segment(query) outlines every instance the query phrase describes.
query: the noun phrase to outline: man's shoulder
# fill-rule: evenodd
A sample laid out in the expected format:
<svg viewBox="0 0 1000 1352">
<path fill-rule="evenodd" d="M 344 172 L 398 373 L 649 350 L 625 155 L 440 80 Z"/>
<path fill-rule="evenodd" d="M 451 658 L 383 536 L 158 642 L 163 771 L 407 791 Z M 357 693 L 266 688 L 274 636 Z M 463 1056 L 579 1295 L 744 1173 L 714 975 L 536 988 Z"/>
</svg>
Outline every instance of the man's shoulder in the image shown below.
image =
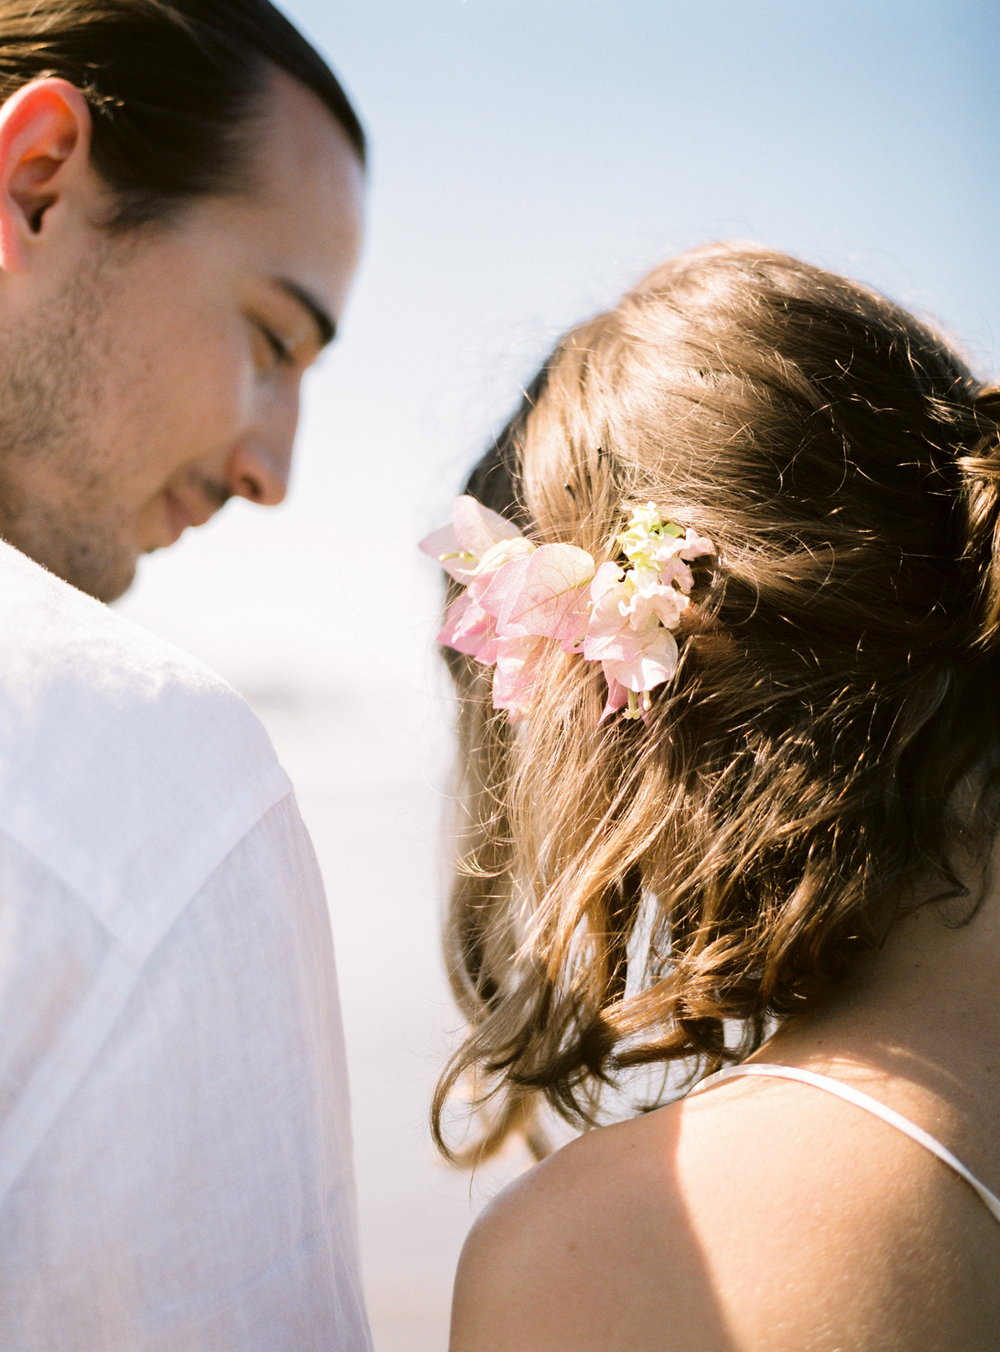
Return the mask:
<svg viewBox="0 0 1000 1352">
<path fill-rule="evenodd" d="M 228 690 L 224 682 L 197 661 L 67 583 L 4 542 L 0 540 L 0 689 L 6 699 L 18 699 L 25 687 L 37 689 L 39 681 L 60 684 L 64 694 L 90 700 L 120 699 L 124 690 L 151 693 L 168 680 L 180 681 L 196 692 L 220 694 Z"/>
<path fill-rule="evenodd" d="M 249 772 L 258 761 L 274 759 L 265 732 L 243 699 L 208 667 L 60 580 L 11 547 L 0 542 L 0 752 L 8 770 L 21 753 L 57 749 L 64 775 L 100 769 L 105 780 L 115 763 L 89 764 L 89 758 L 115 752 L 126 756 L 133 770 L 153 773 L 173 765 L 175 774 L 187 766 L 201 773 L 221 756 L 242 758 Z M 130 734 L 141 739 L 141 755 L 130 754 Z"/>
<path fill-rule="evenodd" d="M 262 725 L 239 695 L 206 667 L 76 590 L 6 545 L 0 544 L 0 830 L 39 856 L 105 917 L 157 889 L 167 875 L 191 880 L 264 811 L 289 789 Z"/>
</svg>

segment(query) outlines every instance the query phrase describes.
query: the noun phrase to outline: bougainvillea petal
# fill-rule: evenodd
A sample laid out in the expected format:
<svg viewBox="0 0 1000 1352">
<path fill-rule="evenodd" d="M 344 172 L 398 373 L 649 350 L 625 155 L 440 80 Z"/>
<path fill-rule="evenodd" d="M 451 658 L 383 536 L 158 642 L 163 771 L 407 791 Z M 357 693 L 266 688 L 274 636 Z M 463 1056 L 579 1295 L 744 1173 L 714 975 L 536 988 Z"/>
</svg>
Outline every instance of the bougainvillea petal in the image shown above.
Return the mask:
<svg viewBox="0 0 1000 1352">
<path fill-rule="evenodd" d="M 522 716 L 529 711 L 538 662 L 544 654 L 544 640 L 533 636 L 502 638 L 497 641 L 496 664 L 493 685 L 493 704 L 496 709 L 506 709 L 515 716 Z"/>
<path fill-rule="evenodd" d="M 484 656 L 484 650 L 495 637 L 495 622 L 493 617 L 465 592 L 450 604 L 444 626 L 438 636 L 438 642 L 481 661 L 492 662 L 493 658 Z"/>
<path fill-rule="evenodd" d="M 612 562 L 605 562 L 597 570 L 592 581 L 590 590 L 592 602 L 597 605 L 611 588 L 621 583 L 625 577 L 625 573 L 619 566 Z"/>
<path fill-rule="evenodd" d="M 479 594 L 480 603 L 494 616 L 499 616 L 507 596 L 518 589 L 529 563 L 529 555 L 521 554 L 510 560 L 490 576 Z"/>
<path fill-rule="evenodd" d="M 467 592 L 464 592 L 449 604 L 444 624 L 437 636 L 437 642 L 447 646 L 454 646 L 454 640 L 461 626 L 463 618 L 466 612 L 473 603 Z"/>
<path fill-rule="evenodd" d="M 584 587 L 577 592 L 576 598 L 566 609 L 560 628 L 561 646 L 563 651 L 570 653 L 582 653 L 589 625 L 591 606 L 588 588 Z"/>
<path fill-rule="evenodd" d="M 667 586 L 674 582 L 686 593 L 690 591 L 693 585 L 693 576 L 689 567 L 679 556 L 674 556 L 666 561 L 659 570 L 659 585 Z"/>
<path fill-rule="evenodd" d="M 499 546 L 507 544 L 507 556 L 517 548 L 533 549 L 517 527 L 470 496 L 465 495 L 455 500 L 452 524 L 431 533 L 420 542 L 420 550 L 437 561 L 457 581 L 466 586 L 474 580 L 491 551 L 497 554 Z M 501 549 L 495 563 L 498 568 L 504 561 L 504 554 Z"/>
<path fill-rule="evenodd" d="M 481 560 L 490 547 L 503 540 L 521 537 L 522 533 L 516 526 L 469 495 L 464 495 L 456 498 L 453 510 L 453 527 L 460 548 Z"/>
<path fill-rule="evenodd" d="M 498 633 L 506 637 L 536 636 L 559 639 L 575 637 L 580 630 L 581 589 L 587 587 L 594 575 L 595 565 L 590 553 L 571 545 L 553 544 L 541 546 L 526 558 L 525 566 L 516 574 L 501 570 L 494 581 L 491 594 L 503 592 L 498 618 Z"/>
<path fill-rule="evenodd" d="M 464 585 L 474 577 L 478 559 L 462 554 L 453 526 L 449 525 L 431 533 L 420 542 L 419 549 L 440 564 L 450 576 Z"/>
</svg>

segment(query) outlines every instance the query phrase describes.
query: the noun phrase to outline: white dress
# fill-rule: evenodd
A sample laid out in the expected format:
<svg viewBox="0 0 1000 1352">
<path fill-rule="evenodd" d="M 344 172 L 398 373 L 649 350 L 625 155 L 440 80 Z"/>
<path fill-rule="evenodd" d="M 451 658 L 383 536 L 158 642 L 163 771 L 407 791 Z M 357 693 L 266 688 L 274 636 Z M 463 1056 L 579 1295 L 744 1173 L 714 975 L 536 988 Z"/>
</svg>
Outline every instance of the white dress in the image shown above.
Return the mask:
<svg viewBox="0 0 1000 1352">
<path fill-rule="evenodd" d="M 315 858 L 287 779 L 258 720 L 240 698 L 213 674 L 0 543 L 0 1346 L 7 1352 L 286 1352 L 368 1352 L 370 1345 L 357 1265 L 345 1066 L 329 922 Z"/>
</svg>

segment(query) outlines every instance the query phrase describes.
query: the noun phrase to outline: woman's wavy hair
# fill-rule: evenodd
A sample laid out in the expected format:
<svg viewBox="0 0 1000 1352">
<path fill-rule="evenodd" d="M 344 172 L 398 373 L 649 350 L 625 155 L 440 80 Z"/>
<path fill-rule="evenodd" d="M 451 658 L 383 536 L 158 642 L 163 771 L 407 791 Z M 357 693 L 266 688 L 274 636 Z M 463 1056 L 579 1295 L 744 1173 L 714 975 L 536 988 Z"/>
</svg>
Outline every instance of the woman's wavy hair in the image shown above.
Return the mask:
<svg viewBox="0 0 1000 1352">
<path fill-rule="evenodd" d="M 975 907 L 954 866 L 955 849 L 981 846 L 1000 819 L 1000 567 L 1000 396 L 985 389 L 949 345 L 903 309 L 857 283 L 759 246 L 715 244 L 668 260 L 610 311 L 568 333 L 545 364 L 516 415 L 472 474 L 467 490 L 541 542 L 569 542 L 611 560 L 631 503 L 654 501 L 665 517 L 711 537 L 718 555 L 698 561 L 676 678 L 655 692 L 649 722 L 599 721 L 605 692 L 600 666 L 551 647 L 529 719 L 515 728 L 491 707 L 491 670 L 448 650 L 458 696 L 460 755 L 455 837 L 458 860 L 446 932 L 447 969 L 470 1030 L 439 1083 L 432 1120 L 439 1145 L 453 1157 L 442 1122 L 450 1095 L 470 1075 L 486 1127 L 464 1159 L 481 1159 L 518 1129 L 541 1151 L 532 1123 L 541 1099 L 577 1126 L 595 1122 L 603 1090 L 631 1066 L 682 1062 L 687 1080 L 749 1055 L 772 1024 L 808 1009 L 842 982 L 861 953 L 878 946 L 901 911 L 930 896 L 967 899 L 944 918 L 959 924 Z"/>
</svg>

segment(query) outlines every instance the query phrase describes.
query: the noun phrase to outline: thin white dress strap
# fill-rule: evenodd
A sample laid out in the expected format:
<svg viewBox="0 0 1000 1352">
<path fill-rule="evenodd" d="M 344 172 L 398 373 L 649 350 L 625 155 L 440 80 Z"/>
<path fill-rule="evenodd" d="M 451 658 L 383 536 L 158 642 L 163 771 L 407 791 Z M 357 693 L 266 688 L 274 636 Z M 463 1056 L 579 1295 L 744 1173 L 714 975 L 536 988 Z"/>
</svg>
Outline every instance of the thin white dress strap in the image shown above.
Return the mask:
<svg viewBox="0 0 1000 1352">
<path fill-rule="evenodd" d="M 1000 1223 L 1000 1200 L 990 1191 L 947 1149 L 928 1133 L 891 1108 L 862 1092 L 838 1080 L 804 1069 L 771 1063 L 751 1063 L 727 1068 L 705 1078 L 690 1093 L 697 1093 L 734 1078 L 751 1075 L 800 1081 L 831 1093 L 871 1113 L 902 1132 L 931 1152 L 964 1179 L 980 1198 L 993 1217 Z"/>
</svg>

